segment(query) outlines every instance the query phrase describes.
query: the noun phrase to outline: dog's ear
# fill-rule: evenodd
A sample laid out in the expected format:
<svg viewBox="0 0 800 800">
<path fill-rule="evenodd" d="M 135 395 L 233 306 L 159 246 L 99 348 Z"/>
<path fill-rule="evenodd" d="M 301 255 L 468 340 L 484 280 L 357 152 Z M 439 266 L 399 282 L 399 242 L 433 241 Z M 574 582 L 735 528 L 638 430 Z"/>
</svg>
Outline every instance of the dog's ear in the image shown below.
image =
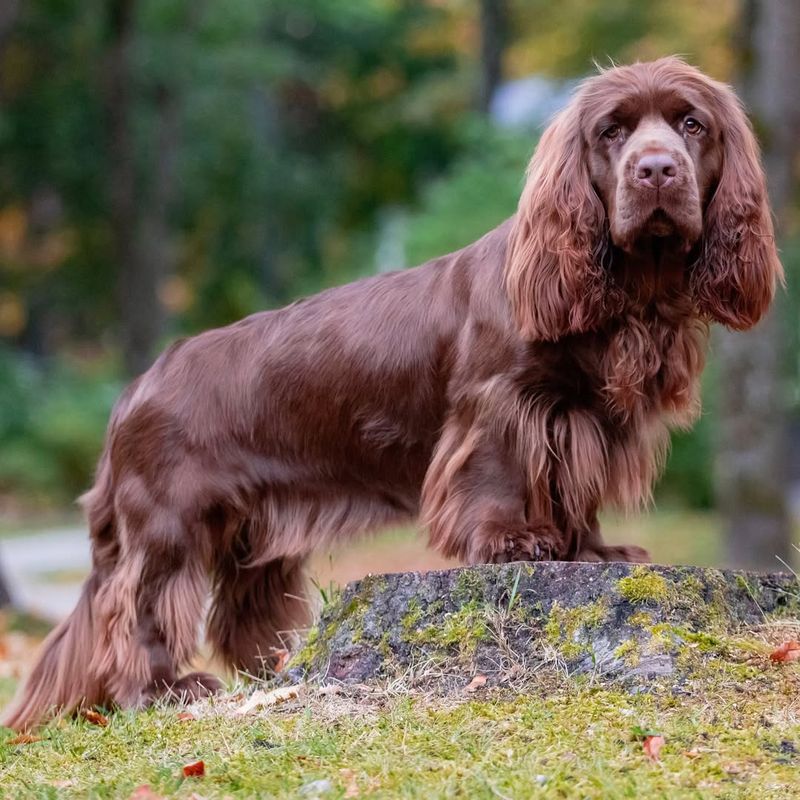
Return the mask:
<svg viewBox="0 0 800 800">
<path fill-rule="evenodd" d="M 746 329 L 756 324 L 767 309 L 774 295 L 776 282 L 783 282 L 783 271 L 777 252 L 764 175 L 761 165 L 758 146 L 750 124 L 738 100 L 731 90 L 721 84 L 714 84 L 714 93 L 719 106 L 718 117 L 723 125 L 721 133 L 723 151 L 721 172 L 716 189 L 705 213 L 704 230 L 699 258 L 693 269 L 692 282 L 694 297 L 701 314 L 736 330 Z"/>
<path fill-rule="evenodd" d="M 555 340 L 567 334 L 582 332 L 596 327 L 605 317 L 612 297 L 608 285 L 608 273 L 603 264 L 604 255 L 608 247 L 608 228 L 604 207 L 590 180 L 579 116 L 580 100 L 579 94 L 544 132 L 528 168 L 527 178 L 510 235 L 505 277 L 507 290 L 517 329 L 524 338 L 535 340 Z"/>
</svg>

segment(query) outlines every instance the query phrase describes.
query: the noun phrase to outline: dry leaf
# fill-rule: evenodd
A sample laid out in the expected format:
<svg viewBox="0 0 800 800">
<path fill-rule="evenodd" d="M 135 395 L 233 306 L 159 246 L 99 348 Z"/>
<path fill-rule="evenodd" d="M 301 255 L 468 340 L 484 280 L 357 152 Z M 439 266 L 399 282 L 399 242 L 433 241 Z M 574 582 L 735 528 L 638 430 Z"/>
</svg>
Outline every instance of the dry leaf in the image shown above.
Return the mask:
<svg viewBox="0 0 800 800">
<path fill-rule="evenodd" d="M 273 651 L 275 658 L 275 662 L 273 668 L 275 673 L 281 673 L 284 669 L 290 658 L 290 652 L 286 649 L 279 649 Z"/>
<path fill-rule="evenodd" d="M 130 794 L 128 800 L 164 800 L 163 796 L 153 791 L 149 785 L 140 785 Z"/>
<path fill-rule="evenodd" d="M 255 691 L 248 701 L 241 705 L 235 712 L 238 715 L 245 715 L 260 707 L 264 707 L 273 706 L 291 699 L 298 697 L 300 693 L 300 687 L 296 686 L 278 687 L 268 692 L 261 690 Z"/>
<path fill-rule="evenodd" d="M 82 715 L 85 720 L 91 724 L 103 727 L 107 726 L 109 721 L 107 717 L 97 711 L 90 709 L 86 709 L 82 711 Z"/>
<path fill-rule="evenodd" d="M 486 685 L 487 680 L 486 676 L 481 674 L 476 674 L 472 679 L 468 685 L 466 686 L 464 691 L 472 693 Z"/>
<path fill-rule="evenodd" d="M 182 771 L 184 777 L 203 777 L 205 774 L 205 766 L 203 760 L 199 760 L 183 766 Z"/>
<path fill-rule="evenodd" d="M 326 696 L 343 694 L 344 692 L 343 688 L 338 684 L 328 684 L 318 688 L 316 693 L 320 696 Z"/>
<path fill-rule="evenodd" d="M 22 733 L 7 741 L 7 745 L 23 745 L 37 742 L 42 740 L 42 737 L 25 733 Z"/>
<path fill-rule="evenodd" d="M 177 720 L 180 722 L 184 722 L 193 721 L 197 718 L 190 712 L 184 711 L 177 714 Z"/>
<path fill-rule="evenodd" d="M 340 774 L 345 784 L 345 789 L 344 798 L 355 798 L 360 796 L 360 792 L 354 771 L 351 769 L 340 769 Z"/>
<path fill-rule="evenodd" d="M 786 663 L 800 660 L 800 642 L 795 640 L 791 640 L 783 643 L 775 650 L 770 655 L 770 660 L 776 663 Z"/>
<path fill-rule="evenodd" d="M 659 754 L 661 749 L 665 743 L 664 737 L 657 735 L 650 735 L 645 737 L 643 744 L 643 749 L 645 753 L 652 761 L 659 761 Z"/>
</svg>

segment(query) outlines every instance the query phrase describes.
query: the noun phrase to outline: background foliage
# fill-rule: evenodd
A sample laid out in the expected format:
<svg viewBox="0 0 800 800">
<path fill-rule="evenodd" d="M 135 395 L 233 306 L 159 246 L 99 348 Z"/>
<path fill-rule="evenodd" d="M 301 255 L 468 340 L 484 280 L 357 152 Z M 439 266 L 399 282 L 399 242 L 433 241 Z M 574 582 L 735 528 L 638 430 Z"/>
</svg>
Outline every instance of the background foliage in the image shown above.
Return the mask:
<svg viewBox="0 0 800 800">
<path fill-rule="evenodd" d="M 538 129 L 499 130 L 479 103 L 483 3 L 470 0 L 234 0 L 220 3 L 185 0 L 35 0 L 12 2 L 0 14 L 0 431 L 0 511 L 65 504 L 88 485 L 110 406 L 131 367 L 153 354 L 129 351 L 125 320 L 142 318 L 157 342 L 235 320 L 243 315 L 382 268 L 387 235 L 399 268 L 466 245 L 513 212 Z M 504 4 L 508 20 L 503 61 L 506 79 L 535 74 L 571 79 L 591 72 L 593 59 L 626 61 L 679 52 L 720 79 L 734 78 L 739 4 L 731 0 L 516 2 Z M 692 435 L 677 438 L 661 497 L 699 507 L 711 503 L 710 430 L 706 418 Z M 141 275 L 152 275 L 153 297 L 141 293 Z M 132 254 L 129 266 L 119 257 L 121 240 Z M 127 230 L 119 219 L 118 208 L 128 208 Z M 797 297 L 791 295 L 786 314 L 796 313 Z"/>
</svg>

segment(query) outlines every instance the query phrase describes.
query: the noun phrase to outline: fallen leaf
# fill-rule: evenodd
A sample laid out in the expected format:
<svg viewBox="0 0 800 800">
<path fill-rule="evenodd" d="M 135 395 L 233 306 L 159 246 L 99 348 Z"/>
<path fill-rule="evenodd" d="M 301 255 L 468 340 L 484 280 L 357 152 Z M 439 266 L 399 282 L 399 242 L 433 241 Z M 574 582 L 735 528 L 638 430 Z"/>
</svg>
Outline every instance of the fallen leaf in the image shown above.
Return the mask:
<svg viewBox="0 0 800 800">
<path fill-rule="evenodd" d="M 653 761 L 658 761 L 660 751 L 665 743 L 664 737 L 659 735 L 650 735 L 645 737 L 643 744 L 643 749 L 646 755 Z"/>
<path fill-rule="evenodd" d="M 72 779 L 61 780 L 53 781 L 50 785 L 55 788 L 69 788 L 75 785 L 76 781 Z"/>
<path fill-rule="evenodd" d="M 177 714 L 177 721 L 182 722 L 194 721 L 197 718 L 190 712 L 181 712 Z"/>
<path fill-rule="evenodd" d="M 355 798 L 360 796 L 360 790 L 356 779 L 355 772 L 351 769 L 340 769 L 340 774 L 345 784 L 345 789 L 344 798 Z"/>
<path fill-rule="evenodd" d="M 328 684 L 318 688 L 316 693 L 320 696 L 326 696 L 343 694 L 344 692 L 343 688 L 338 684 Z"/>
<path fill-rule="evenodd" d="M 130 794 L 128 800 L 164 800 L 163 796 L 153 791 L 149 785 L 140 785 Z"/>
<path fill-rule="evenodd" d="M 183 766 L 182 771 L 184 777 L 203 777 L 205 774 L 205 766 L 203 760 L 199 760 Z"/>
<path fill-rule="evenodd" d="M 683 752 L 684 756 L 690 759 L 696 759 L 701 757 L 701 754 L 698 749 L 694 748 Z"/>
<path fill-rule="evenodd" d="M 261 690 L 255 691 L 248 701 L 241 705 L 235 712 L 238 715 L 245 715 L 260 707 L 264 707 L 273 706 L 291 699 L 298 697 L 300 693 L 300 687 L 296 686 L 278 687 L 268 692 Z"/>
<path fill-rule="evenodd" d="M 465 691 L 471 693 L 485 686 L 487 681 L 486 676 L 481 674 L 476 674 L 472 679 L 469 684 L 465 687 Z"/>
<path fill-rule="evenodd" d="M 791 640 L 783 643 L 770 654 L 770 661 L 777 663 L 786 663 L 800 660 L 800 642 L 795 640 Z"/>
<path fill-rule="evenodd" d="M 279 649 L 273 651 L 275 658 L 275 662 L 273 666 L 274 672 L 277 674 L 283 671 L 290 658 L 290 652 L 286 649 Z"/>
<path fill-rule="evenodd" d="M 82 711 L 82 715 L 85 720 L 91 724 L 103 727 L 107 726 L 109 721 L 107 717 L 100 713 L 92 709 L 86 709 Z"/>
<path fill-rule="evenodd" d="M 42 737 L 25 733 L 22 733 L 7 741 L 7 745 L 23 745 L 37 742 L 42 740 Z"/>
</svg>

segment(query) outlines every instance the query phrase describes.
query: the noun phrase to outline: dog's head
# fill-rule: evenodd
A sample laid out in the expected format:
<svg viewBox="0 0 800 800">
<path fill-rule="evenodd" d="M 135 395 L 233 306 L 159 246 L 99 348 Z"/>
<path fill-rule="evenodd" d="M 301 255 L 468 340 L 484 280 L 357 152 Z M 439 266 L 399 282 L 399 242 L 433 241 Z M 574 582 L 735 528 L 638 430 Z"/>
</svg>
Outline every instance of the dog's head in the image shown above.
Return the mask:
<svg viewBox="0 0 800 800">
<path fill-rule="evenodd" d="M 519 330 L 529 339 L 552 339 L 593 329 L 622 307 L 621 287 L 615 286 L 609 265 L 613 250 L 631 254 L 655 241 L 686 255 L 687 279 L 698 314 L 737 329 L 753 326 L 767 309 L 782 271 L 777 255 L 758 148 L 746 116 L 732 91 L 674 57 L 611 69 L 583 82 L 570 104 L 546 130 L 532 159 L 509 244 L 507 287 Z"/>
</svg>

